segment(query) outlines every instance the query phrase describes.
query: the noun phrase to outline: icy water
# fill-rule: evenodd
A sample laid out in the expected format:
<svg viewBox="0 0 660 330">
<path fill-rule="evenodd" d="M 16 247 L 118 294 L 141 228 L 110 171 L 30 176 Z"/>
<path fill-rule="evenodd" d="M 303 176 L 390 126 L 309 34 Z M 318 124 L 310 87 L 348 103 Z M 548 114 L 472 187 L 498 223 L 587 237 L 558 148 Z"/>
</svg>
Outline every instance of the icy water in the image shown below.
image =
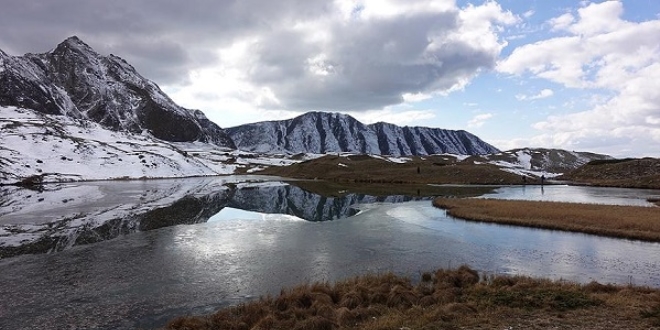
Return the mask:
<svg viewBox="0 0 660 330">
<path fill-rule="evenodd" d="M 660 287 L 660 244 L 603 238 L 588 235 L 475 223 L 448 218 L 443 210 L 433 208 L 428 200 L 413 196 L 378 197 L 356 194 L 325 197 L 279 182 L 263 182 L 263 178 L 228 177 L 218 180 L 203 179 L 89 184 L 60 186 L 55 196 L 48 192 L 10 191 L 11 196 L 0 197 L 0 250 L 6 253 L 0 264 L 0 329 L 60 329 L 64 328 L 109 329 L 156 328 L 177 315 L 209 313 L 220 307 L 238 303 L 269 293 L 277 294 L 281 288 L 311 281 L 340 279 L 359 274 L 390 271 L 415 277 L 422 271 L 467 264 L 481 272 L 531 275 L 582 282 L 592 281 L 639 284 Z M 647 197 L 660 196 L 660 191 L 547 186 L 541 192 L 540 187 L 507 187 L 496 191 L 497 196 L 541 196 L 546 199 L 562 196 L 586 202 L 644 204 Z M 37 214 L 41 209 L 19 201 L 41 199 L 53 202 L 50 227 Z M 106 204 L 89 196 L 111 200 L 118 191 L 125 195 Z M 83 213 L 75 203 L 89 205 Z M 22 247 L 30 246 L 28 255 Z"/>
</svg>

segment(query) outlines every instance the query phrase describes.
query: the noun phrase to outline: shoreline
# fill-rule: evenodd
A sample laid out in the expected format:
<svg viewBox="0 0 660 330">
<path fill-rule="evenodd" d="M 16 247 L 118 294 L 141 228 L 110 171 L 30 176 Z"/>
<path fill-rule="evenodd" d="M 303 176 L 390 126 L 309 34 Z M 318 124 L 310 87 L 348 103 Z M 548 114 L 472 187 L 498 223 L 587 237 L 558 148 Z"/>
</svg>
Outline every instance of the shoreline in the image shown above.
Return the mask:
<svg viewBox="0 0 660 330">
<path fill-rule="evenodd" d="M 482 275 L 466 266 L 451 270 L 439 269 L 435 271 L 421 273 L 420 280 L 415 283 L 408 277 L 397 276 L 391 273 L 362 275 L 333 283 L 323 282 L 308 283 L 282 290 L 277 296 L 263 296 L 255 300 L 218 310 L 212 314 L 199 316 L 182 316 L 171 320 L 163 329 L 172 330 L 241 329 L 430 329 L 544 329 L 570 328 L 591 329 L 645 329 L 660 326 L 660 289 L 618 285 L 607 285 L 596 283 L 580 284 L 519 276 L 492 276 Z"/>
<path fill-rule="evenodd" d="M 433 206 L 446 210 L 448 215 L 467 221 L 475 221 L 532 228 L 566 231 L 622 239 L 627 239 L 658 243 L 660 242 L 660 224 L 657 220 L 660 216 L 660 208 L 653 206 L 622 206 L 557 202 L 484 199 L 468 199 L 446 198 L 439 197 L 433 200 Z"/>
</svg>

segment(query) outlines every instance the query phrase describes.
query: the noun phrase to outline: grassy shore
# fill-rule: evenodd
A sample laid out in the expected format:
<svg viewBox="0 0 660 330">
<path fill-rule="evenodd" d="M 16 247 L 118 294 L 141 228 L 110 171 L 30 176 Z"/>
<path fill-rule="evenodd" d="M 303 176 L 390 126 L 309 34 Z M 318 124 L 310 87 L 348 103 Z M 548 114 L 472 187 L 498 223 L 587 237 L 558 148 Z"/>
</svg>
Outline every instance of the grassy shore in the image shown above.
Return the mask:
<svg viewBox="0 0 660 330">
<path fill-rule="evenodd" d="M 648 329 L 660 326 L 660 290 L 593 283 L 582 285 L 521 277 L 509 277 L 501 276 L 480 278 L 478 272 L 463 266 L 455 270 L 440 270 L 422 274 L 420 283 L 412 283 L 410 279 L 389 274 L 361 276 L 333 284 L 323 283 L 308 284 L 284 290 L 276 297 L 263 297 L 258 300 L 221 310 L 209 316 L 180 317 L 169 322 L 165 329 L 178 330 L 225 329 L 305 329 L 309 330 L 342 329 L 562 329 Z"/>
<path fill-rule="evenodd" d="M 480 199 L 436 198 L 433 202 L 434 206 L 446 209 L 449 215 L 463 219 L 540 228 L 587 233 L 611 237 L 660 242 L 660 208 L 654 207 L 620 206 L 569 203 Z"/>
<path fill-rule="evenodd" d="M 469 162 L 459 162 L 453 157 L 440 155 L 421 157 L 410 157 L 409 161 L 402 163 L 393 162 L 380 158 L 364 155 L 339 156 L 335 155 L 326 155 L 319 158 L 287 166 L 268 168 L 254 174 L 262 174 L 301 179 L 321 179 L 333 182 L 343 183 L 400 185 L 411 184 L 473 184 L 496 185 L 523 184 L 522 176 L 504 171 L 492 164 L 476 164 Z M 526 183 L 533 184 L 540 184 L 540 179 L 528 178 Z"/>
</svg>

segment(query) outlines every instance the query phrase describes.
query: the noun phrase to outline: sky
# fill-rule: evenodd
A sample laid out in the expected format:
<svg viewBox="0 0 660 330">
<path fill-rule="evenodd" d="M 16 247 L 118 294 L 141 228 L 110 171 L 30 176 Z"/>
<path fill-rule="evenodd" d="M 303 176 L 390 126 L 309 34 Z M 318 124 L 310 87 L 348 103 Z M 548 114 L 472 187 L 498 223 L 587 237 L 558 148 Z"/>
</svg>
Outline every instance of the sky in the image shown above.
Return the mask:
<svg viewBox="0 0 660 330">
<path fill-rule="evenodd" d="M 46 52 L 71 35 L 76 35 L 102 55 L 115 54 L 129 61 L 142 75 L 158 84 L 175 102 L 187 108 L 198 109 L 223 128 L 258 121 L 288 119 L 309 111 L 345 112 L 365 123 L 384 121 L 403 126 L 422 126 L 469 131 L 502 150 L 520 147 L 539 147 L 603 153 L 618 157 L 660 156 L 660 0 L 581 1 L 557 0 L 498 0 L 476 1 L 454 0 L 239 0 L 112 0 L 2 0 L 0 14 L 0 49 L 11 55 Z"/>
</svg>

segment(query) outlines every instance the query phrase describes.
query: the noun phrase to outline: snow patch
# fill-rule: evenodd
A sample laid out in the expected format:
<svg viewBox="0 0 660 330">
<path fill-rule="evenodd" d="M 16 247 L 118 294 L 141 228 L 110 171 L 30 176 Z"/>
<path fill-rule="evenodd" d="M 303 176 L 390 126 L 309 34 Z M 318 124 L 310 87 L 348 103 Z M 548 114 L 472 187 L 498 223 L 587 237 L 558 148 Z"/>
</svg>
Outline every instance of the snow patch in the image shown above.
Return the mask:
<svg viewBox="0 0 660 330">
<path fill-rule="evenodd" d="M 516 154 L 518 161 L 518 162 L 524 169 L 531 170 L 532 168 L 531 162 L 532 156 L 528 153 L 524 151 L 520 151 Z"/>
</svg>

